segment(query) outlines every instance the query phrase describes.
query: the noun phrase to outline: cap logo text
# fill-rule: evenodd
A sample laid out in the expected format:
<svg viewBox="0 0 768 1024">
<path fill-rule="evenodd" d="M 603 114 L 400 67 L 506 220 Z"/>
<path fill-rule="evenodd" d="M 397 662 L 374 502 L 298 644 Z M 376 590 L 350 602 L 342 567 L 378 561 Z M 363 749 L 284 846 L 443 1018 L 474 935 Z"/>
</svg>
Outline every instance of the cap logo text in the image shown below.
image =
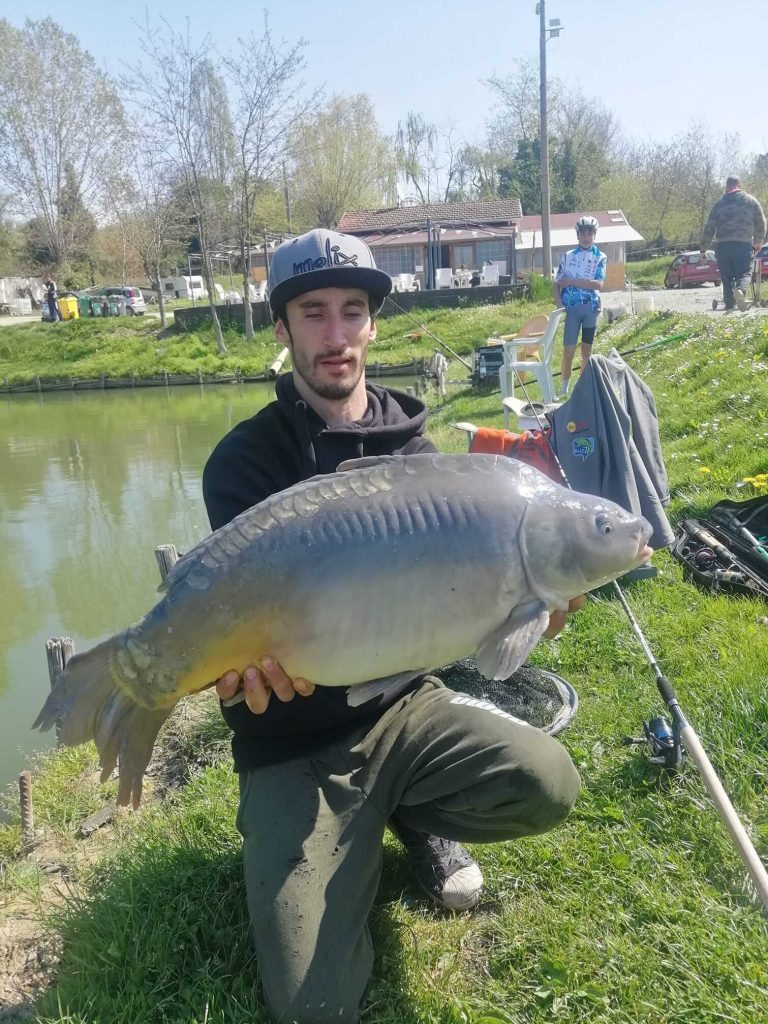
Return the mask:
<svg viewBox="0 0 768 1024">
<path fill-rule="evenodd" d="M 325 255 L 314 259 L 310 258 L 298 263 L 293 263 L 293 272 L 294 276 L 330 267 L 357 266 L 358 254 L 350 256 L 343 253 L 338 245 L 332 246 L 328 238 L 325 244 Z"/>
</svg>

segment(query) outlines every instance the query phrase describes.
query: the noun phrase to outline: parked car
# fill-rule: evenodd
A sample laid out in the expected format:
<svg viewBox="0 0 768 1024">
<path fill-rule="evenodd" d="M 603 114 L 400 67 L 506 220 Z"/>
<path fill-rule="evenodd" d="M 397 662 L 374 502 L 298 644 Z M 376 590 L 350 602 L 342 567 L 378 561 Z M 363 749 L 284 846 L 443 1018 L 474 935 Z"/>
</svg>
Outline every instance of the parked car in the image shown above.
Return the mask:
<svg viewBox="0 0 768 1024">
<path fill-rule="evenodd" d="M 676 256 L 667 271 L 664 280 L 664 284 L 667 289 L 680 288 L 685 288 L 708 283 L 720 285 L 721 277 L 715 256 L 714 251 L 708 250 L 703 260 L 699 251 L 690 251 L 681 253 Z"/>
<path fill-rule="evenodd" d="M 760 260 L 761 274 L 761 279 L 768 277 L 768 245 L 764 245 L 760 249 L 757 254 Z"/>
<path fill-rule="evenodd" d="M 141 289 L 137 286 L 106 286 L 95 290 L 92 294 L 107 296 L 121 296 L 124 300 L 127 315 L 144 315 L 146 310 L 146 306 Z"/>
</svg>

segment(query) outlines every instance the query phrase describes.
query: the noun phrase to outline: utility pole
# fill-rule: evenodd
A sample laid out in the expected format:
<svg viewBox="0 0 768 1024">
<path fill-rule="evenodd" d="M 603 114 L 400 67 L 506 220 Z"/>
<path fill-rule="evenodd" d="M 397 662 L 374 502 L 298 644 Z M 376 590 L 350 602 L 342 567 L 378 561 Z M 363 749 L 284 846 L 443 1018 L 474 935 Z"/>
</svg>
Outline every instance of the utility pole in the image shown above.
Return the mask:
<svg viewBox="0 0 768 1024">
<path fill-rule="evenodd" d="M 548 38 L 558 36 L 562 28 L 559 19 L 553 19 L 547 26 L 545 7 L 545 0 L 539 0 L 536 7 L 540 22 L 540 162 L 542 245 L 543 273 L 545 280 L 550 281 L 552 276 L 551 240 L 550 221 L 550 196 L 548 142 L 547 107 L 546 45 Z"/>
</svg>

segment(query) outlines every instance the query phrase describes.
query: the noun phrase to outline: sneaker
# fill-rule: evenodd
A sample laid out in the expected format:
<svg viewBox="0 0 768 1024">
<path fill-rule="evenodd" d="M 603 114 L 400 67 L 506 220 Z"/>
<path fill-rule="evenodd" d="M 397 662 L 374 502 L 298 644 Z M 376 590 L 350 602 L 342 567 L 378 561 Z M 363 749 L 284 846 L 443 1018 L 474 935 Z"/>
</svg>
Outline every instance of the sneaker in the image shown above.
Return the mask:
<svg viewBox="0 0 768 1024">
<path fill-rule="evenodd" d="M 391 818 L 388 826 L 405 847 L 419 885 L 434 902 L 451 911 L 464 911 L 475 907 L 480 900 L 483 883 L 483 878 L 480 868 L 468 852 L 457 842 L 426 834 L 413 829 Z"/>
<path fill-rule="evenodd" d="M 744 290 L 736 288 L 734 292 L 735 301 L 737 306 L 740 311 L 746 311 L 748 307 L 747 305 Z"/>
</svg>

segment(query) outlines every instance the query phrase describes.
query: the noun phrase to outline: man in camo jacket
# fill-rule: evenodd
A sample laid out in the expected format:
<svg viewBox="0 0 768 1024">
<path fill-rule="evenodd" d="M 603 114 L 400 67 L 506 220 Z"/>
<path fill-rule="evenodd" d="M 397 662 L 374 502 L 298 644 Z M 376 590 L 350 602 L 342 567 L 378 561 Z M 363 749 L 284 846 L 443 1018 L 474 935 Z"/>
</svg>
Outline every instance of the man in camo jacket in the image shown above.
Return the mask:
<svg viewBox="0 0 768 1024">
<path fill-rule="evenodd" d="M 766 232 L 766 219 L 761 206 L 756 198 L 742 190 L 739 177 L 732 176 L 727 179 L 725 193 L 713 206 L 703 231 L 700 248 L 703 257 L 708 246 L 714 237 L 716 257 L 722 280 L 724 305 L 727 312 L 736 306 L 743 311 L 747 308 L 745 295 L 752 273 L 752 255 L 762 247 Z"/>
</svg>

